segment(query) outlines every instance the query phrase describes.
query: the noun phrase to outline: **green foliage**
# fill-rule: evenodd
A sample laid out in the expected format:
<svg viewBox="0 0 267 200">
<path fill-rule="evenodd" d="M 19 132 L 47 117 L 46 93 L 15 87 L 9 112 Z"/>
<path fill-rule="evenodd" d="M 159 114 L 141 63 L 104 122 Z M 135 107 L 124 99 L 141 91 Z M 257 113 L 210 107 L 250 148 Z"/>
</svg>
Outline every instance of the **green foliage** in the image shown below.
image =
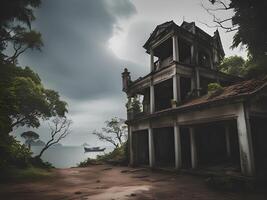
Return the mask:
<svg viewBox="0 0 267 200">
<path fill-rule="evenodd" d="M 236 75 L 244 75 L 249 78 L 257 78 L 267 74 L 267 36 L 267 27 L 264 22 L 264 19 L 267 19 L 267 1 L 263 0 L 230 0 L 228 5 L 225 1 L 217 0 L 208 0 L 219 8 L 213 10 L 233 10 L 233 17 L 226 19 L 220 19 L 215 17 L 218 26 L 224 29 L 229 32 L 235 30 L 236 30 L 233 40 L 232 44 L 232 48 L 236 48 L 242 45 L 246 47 L 248 51 L 249 60 L 245 64 L 241 65 L 243 61 L 239 58 L 232 59 L 232 62 L 238 62 L 232 66 L 231 62 L 227 64 L 226 72 Z"/>
<path fill-rule="evenodd" d="M 229 56 L 231 57 L 224 58 L 221 63 L 218 67 L 219 70 L 223 72 L 232 75 L 239 76 L 243 77 L 246 71 L 246 68 L 245 61 L 242 57 L 238 56 Z"/>
<path fill-rule="evenodd" d="M 210 92 L 218 90 L 221 90 L 222 88 L 222 86 L 218 83 L 209 83 L 208 86 L 208 91 Z"/>
<path fill-rule="evenodd" d="M 77 166 L 80 167 L 87 167 L 93 165 L 98 165 L 103 164 L 103 162 L 96 159 L 87 158 L 85 161 L 80 162 Z"/>
<path fill-rule="evenodd" d="M 258 78 L 265 77 L 267 74 L 267 56 L 259 58 L 256 60 L 249 59 L 245 64 L 246 66 L 246 71 L 245 78 L 249 78 L 247 79 L 254 78 Z"/>
<path fill-rule="evenodd" d="M 141 107 L 142 107 L 139 96 L 138 95 L 134 95 L 136 96 L 129 98 L 127 103 L 126 106 L 127 110 L 131 110 L 135 113 L 137 113 L 141 112 Z"/>
<path fill-rule="evenodd" d="M 141 104 L 139 99 L 136 95 L 133 99 L 132 104 L 133 111 L 137 113 L 140 112 L 141 112 Z"/>
<path fill-rule="evenodd" d="M 67 111 L 66 102 L 62 101 L 58 93 L 52 90 L 49 90 L 44 88 L 38 75 L 32 71 L 29 67 L 24 68 L 18 67 L 12 64 L 0 64 L 0 123 L 0 128 L 1 132 L 9 133 L 14 127 L 18 126 L 39 127 L 40 123 L 40 119 L 47 119 L 53 116 L 64 116 Z"/>
<path fill-rule="evenodd" d="M 30 150 L 23 145 L 22 145 L 17 141 L 16 141 L 14 137 L 10 136 L 3 136 L 2 134 L 0 142 L 0 169 L 6 168 L 10 166 L 17 166 L 21 168 L 25 168 L 29 166 L 30 164 L 31 154 Z"/>
<path fill-rule="evenodd" d="M 40 181 L 40 179 L 48 178 L 52 178 L 53 176 L 53 175 L 49 169 L 45 169 L 34 167 L 29 167 L 25 169 L 21 169 L 13 166 L 7 169 L 1 170 L 0 173 L 0 182 L 5 183 L 9 181 L 23 181 L 27 180 L 32 181 Z"/>
<path fill-rule="evenodd" d="M 233 47 L 237 47 L 241 44 L 246 46 L 250 54 L 252 55 L 253 59 L 264 56 L 267 49 L 266 45 L 267 43 L 267 27 L 262 20 L 267 19 L 267 12 L 266 14 L 267 5 L 266 1 L 262 0 L 257 1 L 245 0 L 239 1 L 241 0 L 231 0 L 230 7 L 234 9 L 234 15 L 232 18 L 232 24 L 238 26 L 238 29 L 234 37 L 233 42 Z"/>
<path fill-rule="evenodd" d="M 30 161 L 32 166 L 35 167 L 45 169 L 51 169 L 55 167 L 50 163 L 48 162 L 44 162 L 41 158 L 37 157 L 33 157 L 35 158 L 31 158 Z"/>
<path fill-rule="evenodd" d="M 98 161 L 114 163 L 121 164 L 126 164 L 128 163 L 127 146 L 127 142 L 126 142 L 121 146 L 119 147 L 114 149 L 112 152 L 102 155 L 98 155 L 97 158 Z"/>
<path fill-rule="evenodd" d="M 17 65 L 18 57 L 27 50 L 40 50 L 43 45 L 40 32 L 31 29 L 31 23 L 35 18 L 32 10 L 40 5 L 41 0 L 2 0 L 0 3 L 0 168 L 11 166 L 26 167 L 30 165 L 31 158 L 31 154 L 25 146 L 20 144 L 12 137 L 8 135 L 14 128 L 20 126 L 39 127 L 40 120 L 49 118 L 55 116 L 64 117 L 67 110 L 67 106 L 66 102 L 62 101 L 58 93 L 52 90 L 47 89 L 42 85 L 40 77 L 28 67 L 23 68 Z M 42 161 L 38 161 L 40 166 Z"/>
<path fill-rule="evenodd" d="M 246 61 L 242 57 L 238 56 L 229 56 L 231 57 L 224 58 L 224 59 L 218 68 L 219 68 L 219 70 L 225 73 L 242 77 L 250 79 L 251 78 L 255 78 L 264 77 L 267 73 L 267 56 L 256 59 L 253 59 L 250 55 Z"/>
<path fill-rule="evenodd" d="M 209 83 L 208 86 L 208 92 L 209 98 L 212 98 L 219 95 L 223 92 L 223 87 L 218 83 Z"/>
</svg>

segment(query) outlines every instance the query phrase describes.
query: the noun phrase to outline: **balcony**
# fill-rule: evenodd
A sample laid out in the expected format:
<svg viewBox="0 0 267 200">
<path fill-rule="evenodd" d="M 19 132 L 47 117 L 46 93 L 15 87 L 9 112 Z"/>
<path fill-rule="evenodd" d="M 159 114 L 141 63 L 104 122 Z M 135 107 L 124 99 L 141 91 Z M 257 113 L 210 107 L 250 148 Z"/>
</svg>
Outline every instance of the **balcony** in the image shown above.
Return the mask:
<svg viewBox="0 0 267 200">
<path fill-rule="evenodd" d="M 157 71 L 161 69 L 162 68 L 169 66 L 173 61 L 173 56 L 170 56 L 164 59 L 165 60 L 158 59 L 154 64 L 154 71 Z"/>
</svg>

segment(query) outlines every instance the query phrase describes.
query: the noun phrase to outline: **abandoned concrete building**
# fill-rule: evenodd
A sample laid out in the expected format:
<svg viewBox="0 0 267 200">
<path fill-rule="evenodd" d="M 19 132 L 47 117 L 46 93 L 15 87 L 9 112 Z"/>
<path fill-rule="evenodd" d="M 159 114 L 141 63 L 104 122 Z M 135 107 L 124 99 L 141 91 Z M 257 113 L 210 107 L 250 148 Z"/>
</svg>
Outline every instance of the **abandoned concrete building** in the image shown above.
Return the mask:
<svg viewBox="0 0 267 200">
<path fill-rule="evenodd" d="M 155 167 L 166 167 L 176 169 L 208 169 L 214 166 L 230 166 L 239 173 L 248 176 L 253 176 L 264 172 L 267 168 L 267 122 L 267 80 L 243 80 L 239 77 L 228 75 L 217 70 L 218 63 L 225 57 L 218 30 L 211 36 L 199 28 L 193 23 L 183 22 L 179 27 L 172 20 L 156 27 L 143 47 L 150 56 L 150 73 L 145 76 L 133 81 L 127 69 L 122 72 L 123 90 L 128 96 L 127 121 L 129 133 L 130 165 L 137 165 Z M 208 83 L 220 83 L 221 87 L 213 91 L 208 90 Z"/>
</svg>

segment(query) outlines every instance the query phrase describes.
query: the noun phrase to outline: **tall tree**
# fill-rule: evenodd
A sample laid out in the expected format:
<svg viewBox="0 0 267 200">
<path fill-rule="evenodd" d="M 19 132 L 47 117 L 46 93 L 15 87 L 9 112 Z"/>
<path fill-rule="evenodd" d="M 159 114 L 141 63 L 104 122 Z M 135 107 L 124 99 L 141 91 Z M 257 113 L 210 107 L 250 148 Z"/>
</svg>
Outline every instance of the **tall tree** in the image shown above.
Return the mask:
<svg viewBox="0 0 267 200">
<path fill-rule="evenodd" d="M 26 140 L 25 143 L 26 144 L 27 144 L 29 149 L 31 149 L 31 146 L 32 142 L 33 142 L 38 139 L 39 139 L 39 135 L 36 133 L 32 131 L 25 131 L 27 132 L 23 132 L 21 135 L 21 137 L 22 137 Z"/>
<path fill-rule="evenodd" d="M 29 67 L 24 68 L 18 67 L 12 64 L 5 64 L 0 67 L 0 128 L 1 132 L 9 133 L 11 131 L 16 127 L 21 126 L 25 126 L 37 128 L 40 124 L 40 119 L 47 119 L 53 116 L 59 116 L 63 117 L 67 111 L 67 103 L 61 100 L 59 94 L 52 90 L 44 88 L 38 75 L 32 71 Z"/>
<path fill-rule="evenodd" d="M 235 48 L 241 45 L 245 46 L 251 59 L 250 59 L 252 66 L 247 68 L 249 68 L 248 73 L 252 70 L 254 76 L 262 75 L 262 73 L 267 74 L 267 26 L 265 22 L 267 18 L 267 0 L 231 0 L 227 1 L 221 0 L 208 0 L 216 7 L 212 8 L 205 8 L 213 17 L 213 21 L 215 22 L 215 26 L 223 29 L 228 32 L 235 31 L 235 33 L 232 44 L 232 48 Z M 220 12 L 227 12 L 232 11 L 229 17 L 220 17 Z"/>
<path fill-rule="evenodd" d="M 206 8 L 209 13 L 213 15 L 213 21 L 217 24 L 216 26 L 224 29 L 229 32 L 230 31 L 236 31 L 235 35 L 233 39 L 233 43 L 232 47 L 238 47 L 240 44 L 246 46 L 250 54 L 255 58 L 260 57 L 265 55 L 267 51 L 267 37 L 266 39 L 267 31 L 267 27 L 263 20 L 267 20 L 267 15 L 266 11 L 267 7 L 267 2 L 264 0 L 230 0 L 228 4 L 223 0 L 209 0 L 212 4 L 216 6 L 214 9 Z M 226 11 L 229 10 L 233 10 L 233 15 L 226 18 L 220 18 L 216 16 L 213 11 L 219 12 L 220 11 Z"/>
<path fill-rule="evenodd" d="M 40 119 L 46 119 L 57 115 L 63 117 L 67 111 L 66 102 L 62 101 L 58 93 L 52 90 L 46 89 L 44 88 L 38 75 L 32 71 L 28 66 L 24 68 L 17 66 L 17 58 L 28 49 L 36 49 L 40 50 L 42 46 L 41 33 L 31 29 L 31 23 L 35 18 L 33 10 L 39 6 L 41 1 L 39 0 L 4 0 L 0 2 L 0 129 L 1 133 L 8 133 L 18 126 L 22 126 L 26 125 L 30 127 L 38 127 L 40 124 Z M 9 49 L 13 47 L 13 52 Z"/>
<path fill-rule="evenodd" d="M 26 51 L 30 49 L 33 50 L 40 50 L 43 45 L 40 32 L 32 30 L 31 23 L 35 18 L 34 13 L 34 9 L 40 5 L 41 0 L 1 0 L 0 3 L 0 145 L 1 159 L 6 163 L 17 163 L 16 160 L 18 159 L 16 151 L 13 151 L 14 147 L 19 150 L 24 148 L 9 134 L 17 126 L 39 127 L 41 120 L 53 117 L 65 117 L 67 110 L 67 103 L 61 100 L 59 94 L 55 91 L 48 89 L 44 87 L 39 76 L 28 67 L 22 67 L 18 65 L 18 57 Z M 30 154 L 28 153 L 24 155 L 29 158 Z"/>
</svg>

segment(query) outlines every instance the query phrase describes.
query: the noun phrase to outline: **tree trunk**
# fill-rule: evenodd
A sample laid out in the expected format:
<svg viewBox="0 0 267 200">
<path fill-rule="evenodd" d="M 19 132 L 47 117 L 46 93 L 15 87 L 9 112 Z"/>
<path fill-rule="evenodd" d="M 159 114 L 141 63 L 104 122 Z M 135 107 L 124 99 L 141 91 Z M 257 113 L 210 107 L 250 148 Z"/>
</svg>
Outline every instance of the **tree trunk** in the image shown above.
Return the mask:
<svg viewBox="0 0 267 200">
<path fill-rule="evenodd" d="M 42 155 L 47 148 L 48 150 L 48 146 L 45 146 L 36 157 L 39 158 L 41 158 Z"/>
</svg>

